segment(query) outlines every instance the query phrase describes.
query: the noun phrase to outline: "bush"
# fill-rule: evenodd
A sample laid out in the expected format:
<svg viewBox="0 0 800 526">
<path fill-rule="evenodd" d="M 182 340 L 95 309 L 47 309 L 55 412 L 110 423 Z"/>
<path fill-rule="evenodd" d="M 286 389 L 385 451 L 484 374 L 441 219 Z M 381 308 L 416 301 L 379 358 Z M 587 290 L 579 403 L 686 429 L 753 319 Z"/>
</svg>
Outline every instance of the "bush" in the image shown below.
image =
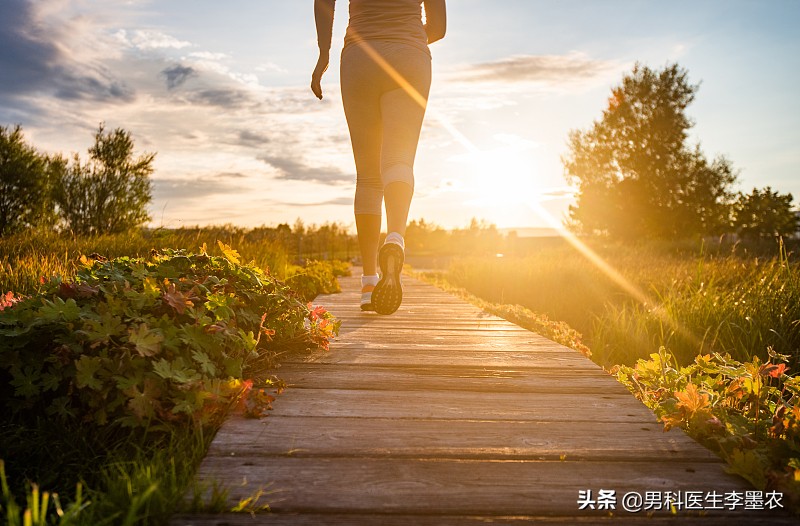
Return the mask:
<svg viewBox="0 0 800 526">
<path fill-rule="evenodd" d="M 290 268 L 286 282 L 289 286 L 307 301 L 312 301 L 318 294 L 328 294 L 342 292 L 336 276 L 349 275 L 349 264 L 341 262 L 323 261 L 310 261 L 303 267 L 296 267 Z"/>
<path fill-rule="evenodd" d="M 757 489 L 783 492 L 786 507 L 800 513 L 800 377 L 787 375 L 786 356 L 770 351 L 768 361 L 756 357 L 742 363 L 719 353 L 700 355 L 689 365 L 680 366 L 672 353 L 662 347 L 657 354 L 652 354 L 648 360 L 640 359 L 634 367 L 622 366 L 615 369 L 616 377 L 657 414 L 666 428 L 679 427 L 724 458 L 729 464 L 728 471 L 747 478 Z"/>
<path fill-rule="evenodd" d="M 79 420 L 92 425 L 160 429 L 183 423 L 205 425 L 223 416 L 227 408 L 253 384 L 245 378 L 260 377 L 278 353 L 327 346 L 328 339 L 338 331 L 338 324 L 321 308 L 312 310 L 283 284 L 254 266 L 239 264 L 238 253 L 223 245 L 224 258 L 167 249 L 146 259 L 123 257 L 108 261 L 87 260 L 74 281 L 50 280 L 41 294 L 21 300 L 6 298 L 14 306 L 0 310 L 0 407 L 21 423 L 44 414 L 54 419 Z"/>
</svg>

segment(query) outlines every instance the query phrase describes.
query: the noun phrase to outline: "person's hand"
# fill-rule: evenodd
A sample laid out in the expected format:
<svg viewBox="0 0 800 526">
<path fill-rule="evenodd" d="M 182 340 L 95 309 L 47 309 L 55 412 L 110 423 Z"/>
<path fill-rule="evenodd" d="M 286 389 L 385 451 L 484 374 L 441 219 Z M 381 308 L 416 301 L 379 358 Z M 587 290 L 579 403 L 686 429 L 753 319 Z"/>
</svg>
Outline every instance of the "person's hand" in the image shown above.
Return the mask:
<svg viewBox="0 0 800 526">
<path fill-rule="evenodd" d="M 321 80 L 323 75 L 327 69 L 329 64 L 329 52 L 321 51 L 315 68 L 312 75 L 311 88 L 312 91 L 317 98 L 321 100 L 323 97 L 321 85 Z"/>
</svg>

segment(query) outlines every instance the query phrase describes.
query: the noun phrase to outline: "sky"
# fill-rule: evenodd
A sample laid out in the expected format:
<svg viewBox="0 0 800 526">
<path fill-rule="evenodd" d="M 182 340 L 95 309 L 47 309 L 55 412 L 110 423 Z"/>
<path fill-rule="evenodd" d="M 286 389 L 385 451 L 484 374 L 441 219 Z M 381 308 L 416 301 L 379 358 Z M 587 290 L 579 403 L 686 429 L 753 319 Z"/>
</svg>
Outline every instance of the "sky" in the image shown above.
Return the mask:
<svg viewBox="0 0 800 526">
<path fill-rule="evenodd" d="M 0 13 L 0 126 L 21 125 L 28 141 L 44 152 L 85 155 L 99 123 L 131 132 L 138 153 L 156 152 L 150 225 L 168 227 L 233 224 L 243 226 L 336 222 L 351 226 L 355 171 L 338 85 L 339 55 L 347 22 L 347 1 L 337 1 L 331 66 L 323 80 L 324 100 L 316 100 L 308 87 L 317 56 L 312 0 L 1 0 Z M 690 141 L 699 143 L 709 158 L 724 154 L 739 172 L 738 191 L 767 186 L 800 199 L 800 66 L 800 0 L 449 0 L 447 37 L 431 46 L 434 80 L 415 165 L 416 185 L 410 216 L 450 228 L 466 226 L 473 217 L 502 227 L 540 227 L 564 219 L 574 191 L 564 180 L 562 162 L 569 130 L 589 128 L 602 114 L 611 90 L 637 61 L 656 69 L 677 61 L 701 87 L 687 113 L 695 122 Z"/>
</svg>

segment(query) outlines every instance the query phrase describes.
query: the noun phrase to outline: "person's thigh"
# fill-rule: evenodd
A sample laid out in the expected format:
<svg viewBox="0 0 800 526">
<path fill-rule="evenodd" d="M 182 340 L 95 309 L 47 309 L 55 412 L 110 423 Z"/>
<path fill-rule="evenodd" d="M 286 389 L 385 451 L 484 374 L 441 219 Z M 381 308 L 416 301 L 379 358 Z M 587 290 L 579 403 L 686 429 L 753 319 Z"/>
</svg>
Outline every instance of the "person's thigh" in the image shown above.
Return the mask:
<svg viewBox="0 0 800 526">
<path fill-rule="evenodd" d="M 380 72 L 376 67 L 373 60 L 361 49 L 356 48 L 347 50 L 342 54 L 341 69 L 341 87 L 344 110 L 350 134 L 356 169 L 359 178 L 375 179 L 380 183 L 380 163 L 383 128 L 381 124 L 381 109 Z"/>
<path fill-rule="evenodd" d="M 404 49 L 399 48 L 396 53 L 388 54 L 388 60 L 405 82 L 382 94 L 380 101 L 383 128 L 381 166 L 384 186 L 398 180 L 414 185 L 412 171 L 431 82 L 430 56 L 409 46 Z"/>
</svg>

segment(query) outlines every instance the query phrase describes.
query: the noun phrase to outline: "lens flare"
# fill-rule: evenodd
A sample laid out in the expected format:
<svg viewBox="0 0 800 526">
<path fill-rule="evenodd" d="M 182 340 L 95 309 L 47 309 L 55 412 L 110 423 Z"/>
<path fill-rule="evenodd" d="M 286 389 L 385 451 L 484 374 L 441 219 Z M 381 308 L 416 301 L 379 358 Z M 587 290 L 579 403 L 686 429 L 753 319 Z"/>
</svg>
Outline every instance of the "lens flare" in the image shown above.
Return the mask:
<svg viewBox="0 0 800 526">
<path fill-rule="evenodd" d="M 527 206 L 561 236 L 578 252 L 638 302 L 646 306 L 652 306 L 652 312 L 669 327 L 684 338 L 700 344 L 699 338 L 684 327 L 661 305 L 654 301 L 643 291 L 618 271 L 550 214 L 541 204 L 535 201 L 528 201 Z M 405 91 L 411 96 L 413 100 L 423 108 L 427 108 L 427 100 L 396 70 L 377 52 L 364 40 L 362 44 L 367 54 Z M 481 154 L 480 150 L 443 115 L 436 112 L 428 112 L 430 117 L 437 121 L 450 135 L 470 153 Z"/>
<path fill-rule="evenodd" d="M 681 336 L 693 342 L 699 346 L 701 342 L 696 335 L 680 324 L 663 306 L 656 302 L 642 290 L 618 271 L 568 229 L 537 202 L 528 203 L 528 207 L 551 227 L 577 251 L 621 288 L 642 305 L 651 306 L 652 312 L 665 324 Z"/>
</svg>

